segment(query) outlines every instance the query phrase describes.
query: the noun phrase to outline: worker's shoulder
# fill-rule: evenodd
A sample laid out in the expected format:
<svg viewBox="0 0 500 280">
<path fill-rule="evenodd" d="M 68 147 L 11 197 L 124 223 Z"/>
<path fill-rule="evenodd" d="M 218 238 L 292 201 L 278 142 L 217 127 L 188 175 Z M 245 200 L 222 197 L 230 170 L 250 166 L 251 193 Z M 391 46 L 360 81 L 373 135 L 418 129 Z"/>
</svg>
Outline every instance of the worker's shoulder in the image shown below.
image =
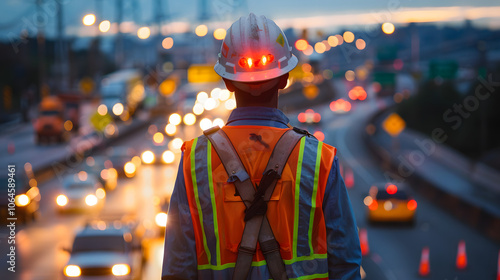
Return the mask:
<svg viewBox="0 0 500 280">
<path fill-rule="evenodd" d="M 334 157 L 336 154 L 336 148 L 318 139 L 313 135 L 308 132 L 307 130 L 301 129 L 294 127 L 293 130 L 299 134 L 303 134 L 306 140 L 306 143 L 309 143 L 317 147 L 321 144 L 321 151 L 322 155 Z"/>
<path fill-rule="evenodd" d="M 337 154 L 336 153 L 337 149 L 333 146 L 326 143 L 317 139 L 316 137 L 312 136 L 306 136 L 306 143 L 308 142 L 312 144 L 317 147 L 320 145 L 321 145 L 321 152 L 322 156 L 333 157 Z"/>
<path fill-rule="evenodd" d="M 190 140 L 185 141 L 182 146 L 181 149 L 182 152 L 185 153 L 187 152 L 188 154 L 193 146 L 193 145 L 197 146 L 200 144 L 206 144 L 207 139 L 205 135 L 201 135 L 197 137 Z"/>
</svg>

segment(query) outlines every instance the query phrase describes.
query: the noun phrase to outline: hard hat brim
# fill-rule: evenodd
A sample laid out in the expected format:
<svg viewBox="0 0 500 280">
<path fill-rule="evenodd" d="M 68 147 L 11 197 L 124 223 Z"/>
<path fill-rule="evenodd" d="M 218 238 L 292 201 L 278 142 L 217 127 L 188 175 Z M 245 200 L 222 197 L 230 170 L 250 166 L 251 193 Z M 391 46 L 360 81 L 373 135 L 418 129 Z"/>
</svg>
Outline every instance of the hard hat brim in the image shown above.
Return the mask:
<svg viewBox="0 0 500 280">
<path fill-rule="evenodd" d="M 217 61 L 216 65 L 214 67 L 215 72 L 225 79 L 241 82 L 256 82 L 270 80 L 281 76 L 289 72 L 295 68 L 298 64 L 298 60 L 296 56 L 292 54 L 286 66 L 282 68 L 276 68 L 267 70 L 251 72 L 238 72 L 233 74 L 226 71 L 226 68 Z"/>
</svg>

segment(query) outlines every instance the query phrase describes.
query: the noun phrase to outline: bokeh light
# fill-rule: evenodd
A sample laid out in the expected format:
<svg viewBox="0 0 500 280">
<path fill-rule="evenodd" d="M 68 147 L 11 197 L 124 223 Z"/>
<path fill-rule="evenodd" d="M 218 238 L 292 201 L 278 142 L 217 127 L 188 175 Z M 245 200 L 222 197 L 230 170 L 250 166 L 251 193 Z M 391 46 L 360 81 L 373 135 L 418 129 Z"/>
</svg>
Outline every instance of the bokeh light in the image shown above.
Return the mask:
<svg viewBox="0 0 500 280">
<path fill-rule="evenodd" d="M 169 37 L 165 37 L 167 38 L 163 39 L 162 43 L 162 47 L 165 49 L 171 49 L 173 47 L 174 43 L 174 42 L 173 38 Z"/>
<path fill-rule="evenodd" d="M 186 125 L 190 126 L 194 124 L 196 121 L 196 117 L 193 113 L 189 113 L 187 114 L 183 117 L 183 121 Z"/>
<path fill-rule="evenodd" d="M 354 34 L 350 31 L 346 31 L 345 33 L 344 31 L 343 38 L 346 43 L 351 43 L 353 42 L 355 38 Z"/>
<path fill-rule="evenodd" d="M 300 39 L 295 42 L 295 48 L 300 51 L 305 51 L 308 46 L 309 45 L 307 41 L 303 39 Z"/>
<path fill-rule="evenodd" d="M 337 37 L 333 36 L 329 36 L 327 42 L 328 40 L 328 44 L 332 47 L 336 47 L 339 43 L 339 41 Z"/>
<path fill-rule="evenodd" d="M 388 22 L 384 23 L 383 22 L 381 29 L 382 27 L 382 31 L 386 34 L 391 34 L 395 31 L 395 27 L 392 23 Z"/>
<path fill-rule="evenodd" d="M 214 126 L 213 125 L 213 124 L 211 120 L 207 118 L 203 118 L 200 122 L 200 127 L 202 130 L 206 130 Z"/>
<path fill-rule="evenodd" d="M 160 132 L 156 132 L 153 136 L 153 140 L 156 144 L 160 144 L 164 141 L 164 137 L 162 133 Z"/>
<path fill-rule="evenodd" d="M 362 50 L 366 48 L 366 42 L 362 39 L 357 39 L 356 42 L 356 47 L 360 50 Z"/>
<path fill-rule="evenodd" d="M 355 78 L 355 72 L 351 70 L 349 70 L 345 72 L 345 77 L 347 81 L 353 81 Z"/>
<path fill-rule="evenodd" d="M 111 25 L 110 21 L 106 20 L 102 21 L 99 25 L 99 30 L 104 33 L 108 32 L 110 29 Z"/>
<path fill-rule="evenodd" d="M 201 37 L 205 36 L 208 32 L 208 28 L 207 26 L 202 24 L 203 25 L 198 25 L 195 30 L 195 34 L 200 37 Z"/>
<path fill-rule="evenodd" d="M 83 17 L 82 21 L 85 26 L 90 26 L 94 24 L 96 20 L 96 16 L 93 14 L 88 14 Z"/>
<path fill-rule="evenodd" d="M 170 136 L 176 135 L 175 134 L 177 130 L 176 126 L 174 124 L 170 123 L 165 126 L 165 133 Z"/>
<path fill-rule="evenodd" d="M 204 108 L 202 104 L 198 103 L 196 103 L 193 108 L 193 113 L 196 115 L 200 115 L 204 112 Z"/>
<path fill-rule="evenodd" d="M 219 29 L 215 29 L 213 35 L 215 39 L 219 40 L 223 40 L 225 38 L 226 34 L 226 30 L 222 28 L 217 28 Z"/>
<path fill-rule="evenodd" d="M 182 120 L 181 116 L 177 113 L 174 113 L 169 116 L 169 122 L 174 125 L 178 125 L 180 124 Z"/>
<path fill-rule="evenodd" d="M 225 124 L 225 123 L 221 118 L 218 118 L 214 119 L 214 120 L 212 124 L 212 126 L 218 126 L 222 128 Z"/>
<path fill-rule="evenodd" d="M 137 35 L 140 39 L 144 39 L 142 40 L 149 38 L 151 34 L 150 28 L 148 27 L 142 27 L 137 30 Z"/>
<path fill-rule="evenodd" d="M 317 42 L 314 47 L 314 49 L 317 53 L 321 54 L 325 52 L 326 50 L 326 46 L 321 42 Z"/>
<path fill-rule="evenodd" d="M 310 45 L 309 44 L 303 52 L 304 54 L 308 56 L 312 54 L 314 50 L 312 46 Z"/>
</svg>

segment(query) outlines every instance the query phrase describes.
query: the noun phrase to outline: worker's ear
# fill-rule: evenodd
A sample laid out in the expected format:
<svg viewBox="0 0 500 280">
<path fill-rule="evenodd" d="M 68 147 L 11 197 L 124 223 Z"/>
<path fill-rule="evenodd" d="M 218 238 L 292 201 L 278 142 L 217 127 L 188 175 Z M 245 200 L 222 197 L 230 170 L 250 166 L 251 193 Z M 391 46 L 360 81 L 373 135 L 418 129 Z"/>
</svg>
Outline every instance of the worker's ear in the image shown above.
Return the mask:
<svg viewBox="0 0 500 280">
<path fill-rule="evenodd" d="M 286 87 L 289 75 L 289 73 L 287 73 L 285 74 L 281 76 L 280 75 L 280 80 L 278 85 L 279 87 L 279 89 L 284 89 Z"/>
<path fill-rule="evenodd" d="M 236 87 L 233 84 L 231 80 L 226 80 L 228 79 L 223 78 L 224 84 L 225 82 L 226 87 L 230 92 L 234 92 L 236 91 Z"/>
</svg>

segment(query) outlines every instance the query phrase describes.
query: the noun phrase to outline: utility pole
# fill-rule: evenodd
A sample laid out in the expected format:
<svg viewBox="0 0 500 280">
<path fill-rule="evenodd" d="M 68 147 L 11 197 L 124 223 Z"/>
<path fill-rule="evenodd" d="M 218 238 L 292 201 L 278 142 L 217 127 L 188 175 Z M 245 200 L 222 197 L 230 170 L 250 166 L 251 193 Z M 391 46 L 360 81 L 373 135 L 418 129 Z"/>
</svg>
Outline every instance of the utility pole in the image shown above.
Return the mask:
<svg viewBox="0 0 500 280">
<path fill-rule="evenodd" d="M 118 28 L 115 40 L 115 63 L 117 67 L 117 68 L 121 69 L 122 68 L 123 60 L 123 35 L 121 32 L 121 25 L 123 18 L 123 0 L 115 0 L 117 13 L 117 28 Z"/>
<path fill-rule="evenodd" d="M 58 90 L 61 91 L 67 89 L 69 85 L 68 80 L 68 69 L 67 50 L 65 44 L 64 27 L 63 6 L 61 1 L 56 1 L 57 7 L 57 38 L 58 38 L 56 46 L 56 65 L 58 73 L 57 77 L 58 79 L 57 86 L 58 84 Z"/>
<path fill-rule="evenodd" d="M 205 21 L 209 19 L 208 11 L 207 2 L 206 0 L 199 0 L 199 8 L 200 6 L 199 13 L 199 19 L 201 22 Z"/>
<path fill-rule="evenodd" d="M 38 84 L 39 82 L 38 89 L 39 87 L 38 94 L 39 100 L 47 94 L 45 80 L 45 40 L 43 28 L 43 24 L 37 24 L 37 45 L 38 67 Z M 36 8 L 38 14 L 42 14 L 41 7 L 43 0 L 36 0 Z"/>
</svg>

